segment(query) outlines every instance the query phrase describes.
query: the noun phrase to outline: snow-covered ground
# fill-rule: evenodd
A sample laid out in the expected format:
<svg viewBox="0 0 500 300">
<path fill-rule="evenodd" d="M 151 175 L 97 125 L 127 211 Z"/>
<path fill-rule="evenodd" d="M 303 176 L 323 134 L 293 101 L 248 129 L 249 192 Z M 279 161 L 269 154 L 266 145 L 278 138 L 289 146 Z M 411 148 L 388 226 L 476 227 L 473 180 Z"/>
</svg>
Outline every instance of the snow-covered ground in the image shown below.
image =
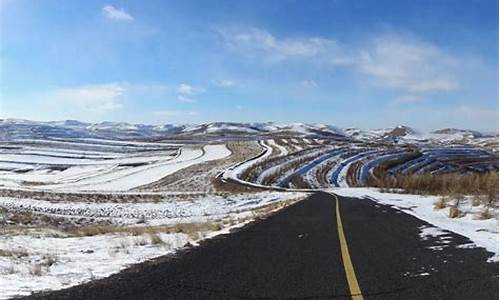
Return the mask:
<svg viewBox="0 0 500 300">
<path fill-rule="evenodd" d="M 273 139 L 270 139 L 266 141 L 267 144 L 273 147 L 275 147 L 281 152 L 277 155 L 281 156 L 285 156 L 288 155 L 288 150 L 286 148 L 279 144 Z"/>
<path fill-rule="evenodd" d="M 237 164 L 233 166 L 226 170 L 223 174 L 223 179 L 232 179 L 243 183 L 247 183 L 240 179 L 239 175 L 249 168 L 260 162 L 264 161 L 271 156 L 273 151 L 272 147 L 262 142 L 258 144 L 260 144 L 263 149 L 260 155 L 243 162 Z"/>
<path fill-rule="evenodd" d="M 225 158 L 231 154 L 224 144 L 218 145 L 205 145 L 203 149 L 183 147 L 179 156 L 152 156 L 148 155 L 128 157 L 127 159 L 122 158 L 115 160 L 106 160 L 99 162 L 93 160 L 85 161 L 89 165 L 82 166 L 77 164 L 61 172 L 55 172 L 46 169 L 25 173 L 7 172 L 9 171 L 0 172 L 2 176 L 0 183 L 6 186 L 19 186 L 25 181 L 32 181 L 40 183 L 29 188 L 63 191 L 124 191 L 153 182 L 184 168 L 208 161 Z M 34 158 L 23 155 L 19 160 L 30 161 Z M 63 158 L 50 158 L 52 163 L 61 162 Z M 72 164 L 83 159 L 71 159 L 64 163 Z M 123 164 L 135 164 L 137 163 L 144 164 L 139 166 L 123 166 Z"/>
<path fill-rule="evenodd" d="M 153 225 L 170 224 L 181 221 L 197 222 L 201 218 L 208 216 L 217 217 L 240 211 L 254 208 L 278 201 L 285 196 L 282 192 L 267 192 L 263 193 L 226 197 L 213 195 L 204 198 L 190 199 L 189 201 L 169 200 L 167 194 L 162 201 L 154 203 L 115 203 L 57 202 L 29 199 L 22 199 L 6 197 L 0 197 L 0 207 L 11 210 L 44 214 L 54 217 L 75 218 L 86 218 L 96 220 L 105 220 L 115 224 L 136 224 L 140 219 L 144 224 Z"/>
<path fill-rule="evenodd" d="M 461 204 L 460 209 L 466 213 L 465 217 L 457 218 L 450 218 L 448 215 L 448 209 L 435 210 L 433 204 L 440 199 L 436 196 L 427 196 L 404 194 L 382 193 L 374 188 L 337 188 L 330 190 L 337 194 L 349 197 L 366 197 L 383 204 L 387 204 L 399 209 L 403 212 L 414 216 L 444 230 L 448 230 L 464 236 L 470 239 L 475 244 L 470 246 L 482 247 L 493 254 L 489 261 L 498 261 L 499 257 L 499 235 L 498 231 L 499 225 L 498 214 L 498 210 L 491 210 L 496 217 L 483 220 L 478 218 L 482 207 L 474 207 L 468 202 Z M 428 230 L 423 232 L 423 236 L 433 234 L 437 236 L 443 233 L 439 230 Z"/>
<path fill-rule="evenodd" d="M 116 224 L 135 224 L 139 227 L 212 222 L 220 226 L 202 232 L 188 233 L 162 233 L 134 235 L 125 233 L 113 233 L 91 236 L 69 236 L 57 231 L 45 229 L 0 235 L 0 276 L 0 300 L 17 295 L 26 295 L 44 289 L 60 289 L 98 278 L 106 277 L 123 269 L 130 265 L 173 252 L 185 246 L 189 243 L 195 245 L 203 238 L 209 238 L 222 233 L 227 233 L 229 228 L 240 226 L 252 220 L 255 210 L 274 203 L 287 204 L 304 198 L 306 193 L 263 192 L 258 194 L 237 195 L 226 198 L 212 196 L 192 201 L 181 201 L 175 202 L 166 200 L 159 203 L 136 204 L 132 203 L 52 203 L 48 201 L 0 198 L 0 206 L 12 209 L 25 209 L 52 216 L 65 217 L 77 216 L 109 219 Z"/>
</svg>

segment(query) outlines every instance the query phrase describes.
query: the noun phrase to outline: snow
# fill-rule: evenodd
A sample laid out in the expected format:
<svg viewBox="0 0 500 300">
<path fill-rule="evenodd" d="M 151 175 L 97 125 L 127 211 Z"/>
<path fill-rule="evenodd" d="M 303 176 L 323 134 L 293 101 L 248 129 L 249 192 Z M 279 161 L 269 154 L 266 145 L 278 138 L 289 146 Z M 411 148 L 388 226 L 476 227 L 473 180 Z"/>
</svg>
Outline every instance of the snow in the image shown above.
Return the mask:
<svg viewBox="0 0 500 300">
<path fill-rule="evenodd" d="M 117 233 L 84 237 L 69 237 L 59 232 L 47 229 L 34 232 L 18 234 L 0 234 L 0 249 L 28 254 L 21 256 L 0 256 L 0 300 L 19 295 L 28 295 L 33 291 L 64 288 L 95 279 L 106 277 L 136 263 L 174 252 L 189 243 L 196 245 L 200 240 L 192 235 L 181 233 L 157 233 L 163 243 L 157 244 L 151 243 L 151 236 L 146 234 L 137 236 Z M 220 234 L 228 233 L 230 228 L 242 226 L 254 217 L 252 210 L 269 204 L 286 200 L 296 201 L 304 198 L 306 193 L 272 192 L 260 192 L 262 193 L 232 196 L 228 199 L 214 196 L 209 196 L 191 201 L 164 201 L 157 203 L 55 203 L 47 201 L 7 198 L 0 198 L 0 207 L 8 207 L 12 209 L 26 208 L 37 212 L 69 217 L 76 215 L 111 219 L 113 224 L 129 224 L 132 219 L 137 223 L 137 218 L 145 215 L 145 223 L 139 226 L 147 225 L 151 226 L 195 222 L 208 222 L 224 218 L 237 221 L 235 225 L 219 230 L 202 232 L 200 238 L 210 238 Z M 49 267 L 43 267 L 41 275 L 35 275 L 30 272 L 35 264 L 44 262 L 44 257 L 52 257 L 56 263 Z"/>
<path fill-rule="evenodd" d="M 266 141 L 267 144 L 273 147 L 275 147 L 279 149 L 280 153 L 277 155 L 281 156 L 284 156 L 288 155 L 288 150 L 284 147 L 275 142 L 275 140 L 271 139 L 270 139 Z"/>
<path fill-rule="evenodd" d="M 29 199 L 21 199 L 9 197 L 0 197 L 0 207 L 18 211 L 27 211 L 61 217 L 74 217 L 105 220 L 118 224 L 135 224 L 140 219 L 144 218 L 147 224 L 161 225 L 179 221 L 179 219 L 194 221 L 200 218 L 208 216 L 220 216 L 239 211 L 257 208 L 282 199 L 286 196 L 287 198 L 300 197 L 303 193 L 263 192 L 254 194 L 234 196 L 226 199 L 220 196 L 213 196 L 195 199 L 188 201 L 169 200 L 167 195 L 164 200 L 157 203 L 96 203 L 74 202 L 57 202 Z"/>
<path fill-rule="evenodd" d="M 191 241 L 188 235 L 182 233 L 158 234 L 165 244 L 157 245 L 137 245 L 142 242 L 138 239 L 147 239 L 147 236 L 139 236 L 135 237 L 113 234 L 84 237 L 55 238 L 51 237 L 37 238 L 27 235 L 0 235 L 0 245 L 10 245 L 12 250 L 29 249 L 29 256 L 15 259 L 0 256 L 0 268 L 12 270 L 5 274 L 0 274 L 0 299 L 7 299 L 16 295 L 28 295 L 33 291 L 49 289 L 59 289 L 82 283 L 89 280 L 106 277 L 123 269 L 132 264 L 137 263 L 162 255 L 168 254 L 184 246 L 187 242 Z M 41 276 L 30 274 L 30 269 L 37 263 L 42 263 L 45 257 L 54 257 L 55 263 L 47 270 L 43 267 Z"/>
<path fill-rule="evenodd" d="M 264 170 L 260 173 L 256 180 L 257 184 L 261 184 L 266 177 L 277 172 L 282 169 L 286 166 L 295 162 L 301 160 L 308 158 L 313 158 L 328 150 L 324 148 L 320 149 L 314 149 L 310 150 L 306 153 L 302 153 L 301 155 L 290 158 L 277 163 L 271 167 Z M 280 175 L 278 182 L 282 179 L 286 178 L 296 171 L 292 169 Z"/>
<path fill-rule="evenodd" d="M 247 182 L 240 179 L 239 176 L 242 173 L 247 169 L 258 163 L 267 159 L 272 153 L 272 147 L 260 141 L 259 144 L 263 147 L 263 151 L 255 157 L 231 167 L 229 169 L 225 170 L 222 176 L 225 179 L 231 179 L 243 183 L 247 184 Z"/>
<path fill-rule="evenodd" d="M 33 189 L 39 189 L 65 191 L 124 191 L 156 181 L 177 171 L 195 164 L 224 158 L 232 154 L 223 143 L 215 145 L 205 145 L 203 149 L 197 148 L 183 147 L 179 155 L 173 157 L 171 152 L 155 152 L 154 156 L 149 153 L 136 154 L 121 158 L 105 160 L 85 160 L 85 164 L 77 164 L 81 159 L 69 159 L 42 157 L 48 163 L 58 164 L 63 162 L 72 163 L 68 168 L 62 171 L 54 171 L 48 167 L 44 168 L 38 167 L 32 171 L 24 173 L 19 173 L 4 171 L 0 171 L 1 178 L 0 183 L 6 186 L 14 187 L 19 186 L 23 181 L 42 183 L 29 187 Z M 40 161 L 38 156 L 18 155 L 20 161 L 36 160 Z M 7 167 L 17 166 L 9 163 L 1 163 Z"/>
<path fill-rule="evenodd" d="M 154 147 L 161 146 L 183 146 L 180 144 L 171 143 L 157 142 L 145 142 L 129 141 L 113 140 L 107 139 L 85 138 L 79 138 L 81 139 L 76 139 L 78 140 L 92 142 L 96 143 L 109 144 L 124 145 L 145 146 L 156 146 Z"/>
<path fill-rule="evenodd" d="M 124 154 L 118 154 L 102 152 L 96 152 L 92 153 L 91 151 L 74 151 L 62 150 L 54 149 L 56 150 L 48 149 L 41 149 L 31 150 L 27 147 L 25 147 L 21 154 L 26 154 L 42 156 L 62 157 L 73 158 L 78 158 L 101 159 L 110 159 L 119 157 Z"/>
<path fill-rule="evenodd" d="M 15 154 L 0 154 L 0 160 L 6 162 L 22 163 L 41 164 L 70 164 L 91 163 L 96 161 L 89 159 L 71 158 L 57 157 L 37 155 Z"/>
<path fill-rule="evenodd" d="M 217 126 L 210 124 L 206 130 L 207 133 L 215 133 L 232 131 L 250 133 L 258 133 L 258 131 L 254 129 L 242 126 L 229 125 L 225 124 L 221 124 Z"/>
<path fill-rule="evenodd" d="M 405 194 L 383 193 L 374 188 L 337 188 L 330 191 L 340 195 L 350 197 L 368 197 L 373 200 L 383 204 L 391 205 L 405 213 L 412 215 L 433 225 L 441 229 L 447 230 L 464 236 L 470 239 L 476 245 L 485 249 L 494 254 L 488 261 L 498 261 L 499 257 L 498 236 L 498 231 L 499 223 L 498 218 L 492 218 L 484 220 L 477 219 L 473 214 L 478 212 L 479 208 L 472 208 L 469 204 L 459 208 L 469 212 L 463 218 L 449 218 L 447 209 L 435 210 L 433 205 L 439 198 L 436 196 L 425 196 Z M 422 228 L 421 238 L 430 235 L 437 236 L 442 235 L 442 231 L 438 229 L 432 229 Z"/>
<path fill-rule="evenodd" d="M 328 177 L 333 185 L 339 187 L 349 187 L 346 179 L 347 173 L 351 165 L 358 161 L 367 158 L 365 157 L 381 152 L 376 150 L 366 151 L 367 152 L 358 153 L 344 160 L 334 168 L 328 172 Z"/>
<path fill-rule="evenodd" d="M 107 173 L 87 178 L 71 184 L 53 185 L 55 186 L 47 185 L 42 187 L 47 188 L 51 188 L 61 190 L 82 190 L 105 191 L 125 191 L 139 186 L 157 181 L 166 176 L 192 165 L 224 158 L 232 154 L 223 143 L 218 145 L 207 145 L 203 147 L 203 152 L 201 149 L 189 148 L 183 148 L 180 155 L 174 159 L 163 162 L 132 168 L 121 169 L 116 168 Z"/>
<path fill-rule="evenodd" d="M 48 140 L 26 139 L 16 140 L 16 143 L 22 143 L 35 144 L 38 146 L 46 145 L 45 146 L 65 148 L 70 147 L 78 147 L 78 150 L 81 151 L 88 148 L 94 149 L 99 149 L 99 151 L 115 151 L 143 149 L 144 150 L 159 150 L 167 148 L 172 148 L 167 144 L 155 143 L 154 146 L 149 146 L 138 144 L 132 142 L 125 144 L 121 144 L 101 142 L 93 142 L 91 143 L 83 141 L 73 140 Z M 104 141 L 100 139 L 96 141 Z M 174 145 L 178 147 L 182 145 Z"/>
</svg>

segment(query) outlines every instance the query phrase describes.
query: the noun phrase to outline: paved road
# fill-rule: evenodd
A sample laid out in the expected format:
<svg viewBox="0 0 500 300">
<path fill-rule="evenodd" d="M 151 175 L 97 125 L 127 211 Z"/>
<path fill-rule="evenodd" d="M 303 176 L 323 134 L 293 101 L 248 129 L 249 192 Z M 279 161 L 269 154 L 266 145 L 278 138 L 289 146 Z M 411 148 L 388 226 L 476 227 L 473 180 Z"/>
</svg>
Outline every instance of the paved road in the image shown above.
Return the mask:
<svg viewBox="0 0 500 300">
<path fill-rule="evenodd" d="M 173 257 L 163 257 L 153 262 L 140 264 L 111 277 L 60 291 L 30 297 L 37 299 L 254 299 L 474 299 L 498 299 L 498 263 L 485 263 L 489 253 L 481 249 L 455 248 L 470 241 L 463 237 L 450 232 L 448 246 L 439 251 L 428 249 L 440 241 L 434 238 L 421 241 L 418 227 L 428 224 L 409 215 L 365 199 L 338 198 L 342 226 L 337 226 L 336 197 L 325 193 L 317 193 L 306 200 L 284 209 L 269 218 L 254 223 L 232 234 L 226 235 L 204 242 L 201 246 L 185 250 Z M 362 296 L 351 297 L 353 276 L 358 283 Z M 343 250 L 348 250 L 352 264 L 352 273 L 348 269 Z M 346 247 L 341 247 L 340 233 L 345 235 Z"/>
</svg>

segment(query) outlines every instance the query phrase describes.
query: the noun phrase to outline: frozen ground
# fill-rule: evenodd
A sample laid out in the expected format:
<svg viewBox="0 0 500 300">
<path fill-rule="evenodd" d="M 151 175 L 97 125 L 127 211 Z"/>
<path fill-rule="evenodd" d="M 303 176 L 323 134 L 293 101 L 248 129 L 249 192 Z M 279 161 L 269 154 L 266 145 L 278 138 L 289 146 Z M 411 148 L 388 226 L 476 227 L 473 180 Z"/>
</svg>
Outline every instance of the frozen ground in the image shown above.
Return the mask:
<svg viewBox="0 0 500 300">
<path fill-rule="evenodd" d="M 408 214 L 412 215 L 429 223 L 439 228 L 451 231 L 464 236 L 470 239 L 475 244 L 470 247 L 482 247 L 495 254 L 489 259 L 492 261 L 498 261 L 499 257 L 499 249 L 498 230 L 499 226 L 498 213 L 498 209 L 492 209 L 492 213 L 495 217 L 483 220 L 479 216 L 484 207 L 473 207 L 467 199 L 460 205 L 460 209 L 466 213 L 465 217 L 457 218 L 449 218 L 447 208 L 436 210 L 433 204 L 440 198 L 436 196 L 427 196 L 404 194 L 382 193 L 374 188 L 339 188 L 331 190 L 340 195 L 350 197 L 366 197 L 383 204 L 387 204 Z M 422 234 L 423 236 L 428 235 L 438 236 L 442 234 L 442 231 L 435 229 L 425 229 Z"/>
</svg>

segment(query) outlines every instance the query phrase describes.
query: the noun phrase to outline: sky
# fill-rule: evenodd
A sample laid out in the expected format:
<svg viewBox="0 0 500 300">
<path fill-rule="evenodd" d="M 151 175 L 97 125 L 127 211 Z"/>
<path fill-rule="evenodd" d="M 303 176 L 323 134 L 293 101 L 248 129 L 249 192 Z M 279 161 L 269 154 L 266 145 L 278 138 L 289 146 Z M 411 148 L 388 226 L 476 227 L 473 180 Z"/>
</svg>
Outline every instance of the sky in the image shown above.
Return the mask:
<svg viewBox="0 0 500 300">
<path fill-rule="evenodd" d="M 40 120 L 124 121 L 134 123 L 160 124 L 173 123 L 177 124 L 221 121 L 290 123 L 295 122 L 324 123 L 345 127 L 378 128 L 402 124 L 425 130 L 449 127 L 466 128 L 487 131 L 498 131 L 498 36 L 498 0 L 390 0 L 266 1 L 192 0 L 102 1 L 0 0 L 0 117 Z"/>
</svg>

